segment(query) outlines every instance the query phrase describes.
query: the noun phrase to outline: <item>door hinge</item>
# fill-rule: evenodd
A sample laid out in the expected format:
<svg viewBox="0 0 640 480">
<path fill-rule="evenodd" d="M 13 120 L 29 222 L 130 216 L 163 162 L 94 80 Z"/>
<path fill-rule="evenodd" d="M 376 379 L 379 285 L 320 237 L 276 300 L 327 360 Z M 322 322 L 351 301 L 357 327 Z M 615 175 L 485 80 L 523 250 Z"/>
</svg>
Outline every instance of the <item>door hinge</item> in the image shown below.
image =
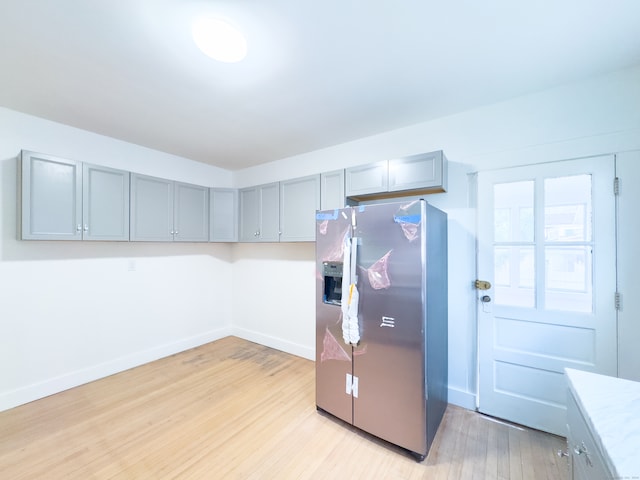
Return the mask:
<svg viewBox="0 0 640 480">
<path fill-rule="evenodd" d="M 614 194 L 615 196 L 619 195 L 620 189 L 620 184 L 619 177 L 615 177 L 614 180 Z"/>
<path fill-rule="evenodd" d="M 620 311 L 622 308 L 622 298 L 620 293 L 618 292 L 615 293 L 615 298 L 614 302 L 616 311 Z"/>
<path fill-rule="evenodd" d="M 358 398 L 358 385 L 359 381 L 358 377 L 352 375 L 348 373 L 346 375 L 346 386 L 345 393 L 348 395 L 353 395 L 354 398 Z"/>
</svg>

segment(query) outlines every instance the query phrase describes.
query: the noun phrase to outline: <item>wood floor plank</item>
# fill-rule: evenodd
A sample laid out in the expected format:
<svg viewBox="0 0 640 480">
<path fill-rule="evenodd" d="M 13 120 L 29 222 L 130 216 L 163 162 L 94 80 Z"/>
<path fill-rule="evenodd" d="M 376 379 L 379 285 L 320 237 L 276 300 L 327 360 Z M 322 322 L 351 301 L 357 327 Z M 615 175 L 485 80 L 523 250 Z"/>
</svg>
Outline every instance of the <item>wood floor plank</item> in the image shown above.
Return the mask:
<svg viewBox="0 0 640 480">
<path fill-rule="evenodd" d="M 544 479 L 564 478 L 567 462 L 555 456 L 555 450 L 564 447 L 562 438 L 489 420 L 478 413 L 449 405 L 427 460 L 419 463 L 401 449 L 358 430 L 329 415 L 315 411 L 315 374 L 313 362 L 233 337 L 227 338 L 0 413 L 0 478 L 13 480 L 66 479 L 126 480 L 131 479 L 240 479 L 244 480 L 275 479 L 378 478 L 393 480 Z"/>
<path fill-rule="evenodd" d="M 510 466 L 509 443 L 509 432 L 512 428 L 505 428 L 505 426 L 494 422 L 496 426 L 497 442 L 497 446 L 496 455 L 498 463 L 497 480 L 510 480 Z"/>
<path fill-rule="evenodd" d="M 483 426 L 487 433 L 486 436 L 486 453 L 484 469 L 484 478 L 488 480 L 498 480 L 498 470 L 499 448 L 498 438 L 499 434 L 498 429 L 494 423 L 486 420 Z"/>
</svg>

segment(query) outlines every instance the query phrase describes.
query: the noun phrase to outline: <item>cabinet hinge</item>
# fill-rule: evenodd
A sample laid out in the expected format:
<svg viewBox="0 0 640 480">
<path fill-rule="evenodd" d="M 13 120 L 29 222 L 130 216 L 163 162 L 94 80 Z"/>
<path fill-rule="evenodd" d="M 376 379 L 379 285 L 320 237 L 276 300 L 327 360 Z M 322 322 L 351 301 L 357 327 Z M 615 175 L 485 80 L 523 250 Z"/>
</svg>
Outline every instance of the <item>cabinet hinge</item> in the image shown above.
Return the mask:
<svg viewBox="0 0 640 480">
<path fill-rule="evenodd" d="M 616 311 L 620 311 L 622 308 L 622 297 L 620 293 L 618 292 L 615 293 L 614 302 Z"/>
<path fill-rule="evenodd" d="M 614 195 L 619 195 L 620 187 L 619 177 L 615 177 L 614 180 L 613 188 L 614 192 Z"/>
</svg>

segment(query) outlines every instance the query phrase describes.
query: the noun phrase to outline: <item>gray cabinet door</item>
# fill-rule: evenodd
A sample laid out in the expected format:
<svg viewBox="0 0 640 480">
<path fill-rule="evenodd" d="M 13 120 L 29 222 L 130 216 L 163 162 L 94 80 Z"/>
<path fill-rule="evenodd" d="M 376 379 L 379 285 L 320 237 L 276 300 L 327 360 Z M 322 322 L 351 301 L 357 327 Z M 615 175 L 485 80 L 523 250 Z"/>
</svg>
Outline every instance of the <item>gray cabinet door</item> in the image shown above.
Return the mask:
<svg viewBox="0 0 640 480">
<path fill-rule="evenodd" d="M 279 183 L 273 183 L 239 190 L 240 231 L 239 236 L 241 242 L 279 242 Z"/>
<path fill-rule="evenodd" d="M 280 213 L 280 242 L 314 241 L 316 228 L 315 213 L 320 207 L 320 175 L 314 175 L 280 182 L 280 197 L 279 201 Z"/>
<path fill-rule="evenodd" d="M 174 184 L 174 226 L 173 237 L 174 241 L 189 242 L 207 242 L 209 234 L 209 188 L 176 182 Z"/>
<path fill-rule="evenodd" d="M 21 155 L 21 184 L 22 196 L 21 229 L 22 239 L 30 239 L 51 240 L 55 239 L 70 240 L 80 240 L 82 236 L 82 162 L 62 159 L 52 156 L 27 151 L 23 151 Z"/>
<path fill-rule="evenodd" d="M 110 240 L 129 241 L 129 172 L 84 163 L 83 168 L 83 240 Z"/>
<path fill-rule="evenodd" d="M 260 225 L 258 239 L 259 242 L 278 242 L 280 239 L 279 215 L 280 217 L 279 202 L 280 197 L 279 188 L 279 182 L 260 186 L 258 189 L 260 216 Z"/>
<path fill-rule="evenodd" d="M 431 189 L 438 187 L 446 188 L 444 175 L 445 169 L 443 164 L 444 158 L 442 150 L 423 154 L 414 155 L 397 159 L 389 160 L 389 178 L 388 191 L 397 191 L 423 189 Z"/>
<path fill-rule="evenodd" d="M 258 187 L 253 187 L 239 190 L 239 206 L 240 220 L 239 225 L 240 229 L 239 236 L 241 242 L 254 242 L 258 241 L 260 220 L 259 202 Z"/>
<path fill-rule="evenodd" d="M 137 174 L 131 174 L 131 229 L 130 236 L 133 241 L 173 241 L 173 181 Z"/>
<path fill-rule="evenodd" d="M 339 209 L 345 207 L 345 175 L 344 170 L 337 170 L 337 171 L 322 173 L 321 176 L 321 191 L 320 195 L 321 201 L 321 210 Z"/>
<path fill-rule="evenodd" d="M 382 161 L 374 163 L 355 167 L 347 168 L 345 173 L 346 193 L 347 196 L 353 196 L 385 192 L 388 190 L 388 161 Z"/>
<path fill-rule="evenodd" d="M 210 198 L 210 228 L 209 241 L 214 242 L 238 242 L 238 193 L 237 189 L 225 188 L 211 188 L 209 192 Z"/>
</svg>

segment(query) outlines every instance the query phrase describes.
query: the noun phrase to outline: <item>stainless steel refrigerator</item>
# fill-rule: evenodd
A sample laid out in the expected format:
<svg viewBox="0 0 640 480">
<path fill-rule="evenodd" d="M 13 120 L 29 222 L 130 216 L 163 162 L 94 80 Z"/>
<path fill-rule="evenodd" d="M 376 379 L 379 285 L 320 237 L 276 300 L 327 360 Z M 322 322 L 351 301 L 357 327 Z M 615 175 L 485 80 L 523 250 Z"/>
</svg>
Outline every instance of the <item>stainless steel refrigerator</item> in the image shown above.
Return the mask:
<svg viewBox="0 0 640 480">
<path fill-rule="evenodd" d="M 447 405 L 448 364 L 447 331 L 447 215 L 423 200 L 350 207 L 343 209 L 316 212 L 317 298 L 316 347 L 316 402 L 318 410 L 324 411 L 373 435 L 405 449 L 420 461 L 426 457 Z"/>
</svg>

